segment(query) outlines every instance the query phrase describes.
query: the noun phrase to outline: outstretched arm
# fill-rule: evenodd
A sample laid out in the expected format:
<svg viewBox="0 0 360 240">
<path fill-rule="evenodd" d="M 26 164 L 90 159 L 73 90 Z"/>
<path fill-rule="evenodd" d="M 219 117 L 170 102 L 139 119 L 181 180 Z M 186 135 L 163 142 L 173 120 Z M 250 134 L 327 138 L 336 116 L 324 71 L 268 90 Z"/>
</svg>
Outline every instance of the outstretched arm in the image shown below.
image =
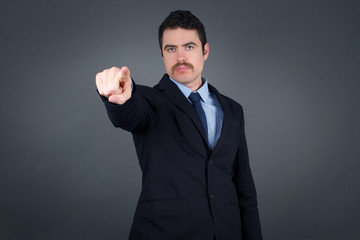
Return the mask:
<svg viewBox="0 0 360 240">
<path fill-rule="evenodd" d="M 120 69 L 116 67 L 113 67 L 100 72 L 96 76 L 96 83 L 97 89 L 105 105 L 109 117 L 114 126 L 132 132 L 138 132 L 145 128 L 150 122 L 151 109 L 148 101 L 136 91 L 136 86 L 130 76 L 130 71 L 127 67 L 123 67 Z"/>
</svg>

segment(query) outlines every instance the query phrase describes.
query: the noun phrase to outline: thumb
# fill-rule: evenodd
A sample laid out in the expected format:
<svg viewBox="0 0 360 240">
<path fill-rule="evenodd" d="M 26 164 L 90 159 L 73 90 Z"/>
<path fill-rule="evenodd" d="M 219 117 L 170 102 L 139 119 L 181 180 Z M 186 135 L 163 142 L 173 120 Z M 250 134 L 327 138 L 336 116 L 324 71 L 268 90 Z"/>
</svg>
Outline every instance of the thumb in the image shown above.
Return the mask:
<svg viewBox="0 0 360 240">
<path fill-rule="evenodd" d="M 122 95 L 112 95 L 108 97 L 108 101 L 115 104 L 121 104 L 125 103 L 127 99 Z"/>
</svg>

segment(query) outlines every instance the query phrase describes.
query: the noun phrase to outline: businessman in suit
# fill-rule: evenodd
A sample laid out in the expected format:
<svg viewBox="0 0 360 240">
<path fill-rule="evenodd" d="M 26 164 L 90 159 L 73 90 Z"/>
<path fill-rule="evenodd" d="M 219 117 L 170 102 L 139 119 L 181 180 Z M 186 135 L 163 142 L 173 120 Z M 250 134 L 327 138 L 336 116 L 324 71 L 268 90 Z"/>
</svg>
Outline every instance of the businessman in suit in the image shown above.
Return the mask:
<svg viewBox="0 0 360 240">
<path fill-rule="evenodd" d="M 98 91 L 105 105 L 109 117 L 115 127 L 119 127 L 132 133 L 142 173 L 142 189 L 134 217 L 129 239 L 134 240 L 241 240 L 258 240 L 262 239 L 257 203 L 256 191 L 250 168 L 244 129 L 243 108 L 233 100 L 219 93 L 202 75 L 204 63 L 209 55 L 209 45 L 206 39 L 205 29 L 200 20 L 188 11 L 172 11 L 159 28 L 159 44 L 166 73 L 154 88 L 138 85 L 131 78 L 128 67 L 106 69 L 96 75 L 96 83 Z"/>
</svg>

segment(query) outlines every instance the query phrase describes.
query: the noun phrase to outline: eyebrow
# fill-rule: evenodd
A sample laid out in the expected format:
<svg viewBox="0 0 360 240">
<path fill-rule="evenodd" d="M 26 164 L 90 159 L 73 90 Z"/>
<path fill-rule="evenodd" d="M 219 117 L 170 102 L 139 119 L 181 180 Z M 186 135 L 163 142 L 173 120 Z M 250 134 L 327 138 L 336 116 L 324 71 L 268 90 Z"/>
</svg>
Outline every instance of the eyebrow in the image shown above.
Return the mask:
<svg viewBox="0 0 360 240">
<path fill-rule="evenodd" d="M 197 44 L 191 41 L 191 42 L 186 43 L 181 46 L 184 46 L 193 45 L 197 46 Z"/>
<path fill-rule="evenodd" d="M 191 42 L 186 43 L 181 46 L 187 47 L 185 46 L 193 45 L 197 46 L 197 44 L 191 41 Z M 176 48 L 177 46 L 178 45 L 173 45 L 167 44 L 164 48 L 164 49 L 171 48 Z"/>
<path fill-rule="evenodd" d="M 165 46 L 164 45 L 164 49 L 170 48 L 174 48 L 178 46 L 174 45 L 169 45 L 169 44 Z"/>
</svg>

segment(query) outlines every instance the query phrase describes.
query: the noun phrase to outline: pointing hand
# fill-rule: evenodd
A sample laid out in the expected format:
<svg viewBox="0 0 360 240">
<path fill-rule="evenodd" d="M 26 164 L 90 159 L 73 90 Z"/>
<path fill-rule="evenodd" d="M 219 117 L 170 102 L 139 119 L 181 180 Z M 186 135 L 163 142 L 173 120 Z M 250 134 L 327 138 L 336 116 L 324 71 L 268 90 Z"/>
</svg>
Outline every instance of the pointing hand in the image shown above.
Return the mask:
<svg viewBox="0 0 360 240">
<path fill-rule="evenodd" d="M 96 74 L 96 85 L 99 93 L 104 96 L 108 97 L 108 101 L 117 104 L 123 104 L 131 97 L 132 87 L 131 88 L 132 83 L 130 75 L 130 70 L 125 66 L 120 69 L 116 67 L 111 67 L 113 68 L 103 70 L 103 71 Z"/>
</svg>

